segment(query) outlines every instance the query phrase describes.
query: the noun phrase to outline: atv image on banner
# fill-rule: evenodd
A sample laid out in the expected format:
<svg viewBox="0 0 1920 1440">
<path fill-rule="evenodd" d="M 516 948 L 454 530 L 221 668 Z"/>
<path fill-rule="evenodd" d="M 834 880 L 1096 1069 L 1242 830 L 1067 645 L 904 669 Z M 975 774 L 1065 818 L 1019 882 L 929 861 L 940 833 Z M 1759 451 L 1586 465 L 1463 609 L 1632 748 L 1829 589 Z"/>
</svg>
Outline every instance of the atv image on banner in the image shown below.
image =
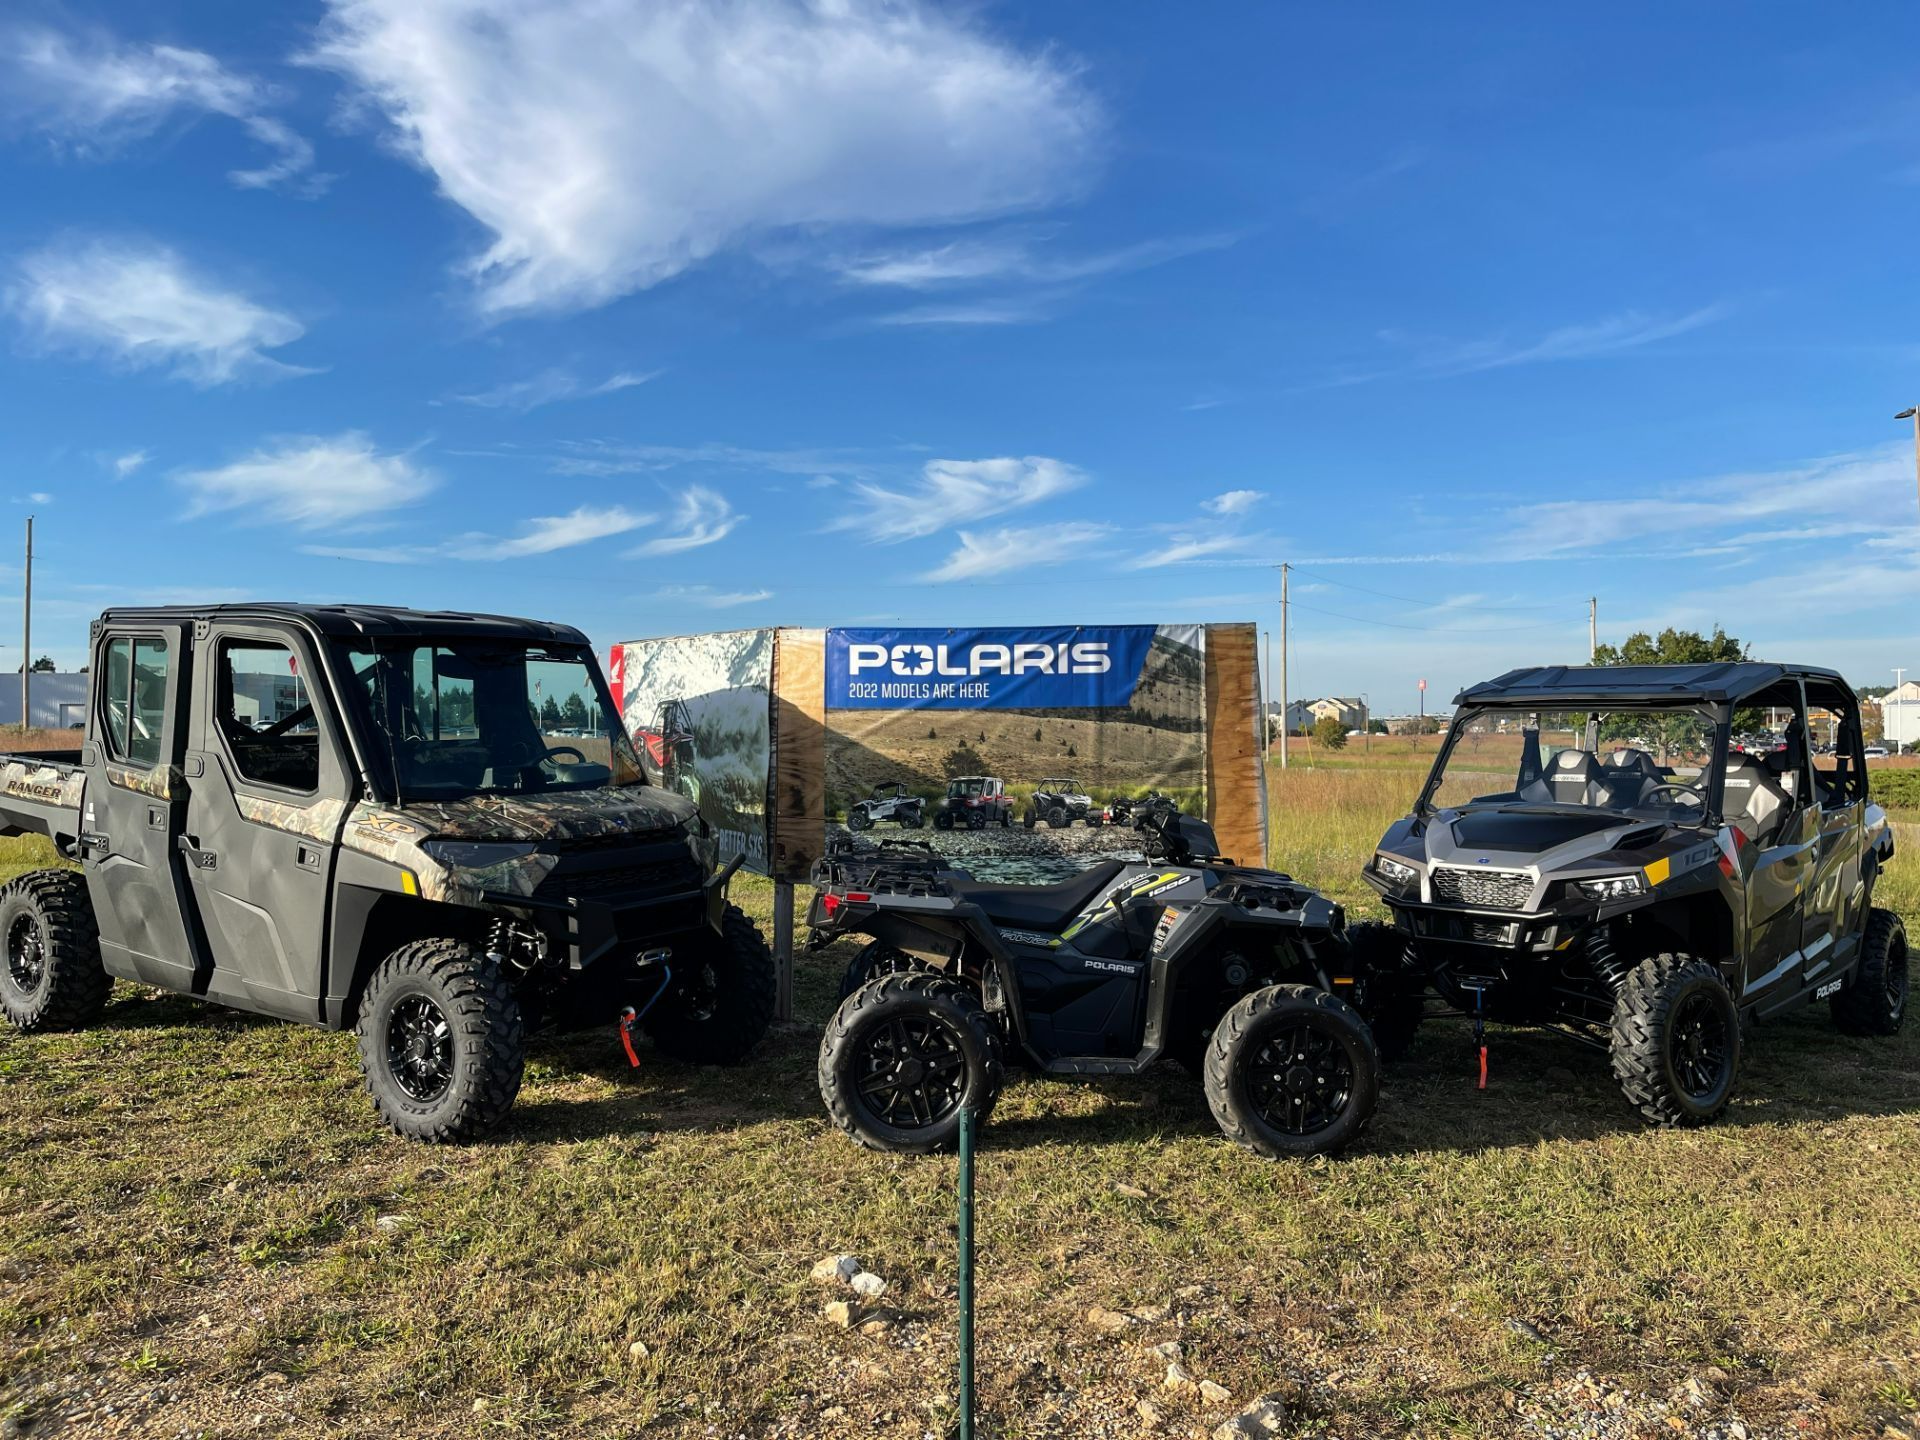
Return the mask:
<svg viewBox="0 0 1920 1440">
<path fill-rule="evenodd" d="M 1067 778 L 1048 778 L 1038 782 L 1024 816 L 1024 826 L 1032 830 L 1042 819 L 1052 829 L 1066 829 L 1078 820 L 1090 827 L 1098 827 L 1105 819 L 1105 809 L 1095 806 L 1078 780 Z"/>
<path fill-rule="evenodd" d="M 870 829 L 880 821 L 892 821 L 905 828 L 918 829 L 925 824 L 924 800 L 909 791 L 903 782 L 893 781 L 876 785 L 867 799 L 850 805 L 847 812 L 847 825 L 850 830 L 860 831 Z"/>
<path fill-rule="evenodd" d="M 101 1017 L 115 977 L 297 1022 L 355 1031 L 374 1109 L 400 1135 L 432 1142 L 469 1140 L 501 1122 L 521 1086 L 527 1031 L 544 1020 L 589 1019 L 643 1026 L 663 1053 L 700 1064 L 740 1060 L 765 1034 L 774 1006 L 775 971 L 764 939 L 726 895 L 737 861 L 716 870 L 716 842 L 692 800 L 647 780 L 583 634 L 569 627 L 503 617 L 350 606 L 242 604 L 109 610 L 92 627 L 84 748 L 71 754 L 0 756 L 0 830 L 43 833 L 80 869 L 31 871 L 0 888 L 0 1012 L 21 1029 L 79 1028 Z M 602 740 L 542 734 L 538 702 L 563 698 L 589 706 Z"/>
<path fill-rule="evenodd" d="M 1612 1072 L 1631 1105 L 1653 1124 L 1710 1122 L 1730 1103 L 1747 1026 L 1814 1000 L 1828 1000 L 1835 1025 L 1850 1035 L 1893 1035 L 1902 1025 L 1908 989 L 1907 942 L 1899 917 L 1872 904 L 1875 882 L 1894 851 L 1887 814 L 1869 798 L 1859 705 L 1841 675 L 1818 667 L 1741 663 L 1518 670 L 1460 693 L 1455 719 L 1411 815 L 1390 828 L 1365 872 L 1404 932 L 1407 964 L 1453 1009 L 1475 1020 L 1554 1026 L 1610 1054 Z M 1519 740 L 1517 768 L 1503 782 L 1477 750 L 1497 735 Z M 1778 719 L 1781 744 L 1741 748 L 1734 739 L 1761 729 L 1767 715 Z M 1420 1016 L 1409 1010 L 1392 1022 L 1408 1029 Z"/>
<path fill-rule="evenodd" d="M 933 816 L 934 827 L 939 830 L 967 829 L 980 830 L 991 824 L 1006 828 L 1012 823 L 1013 798 L 1006 794 L 1003 781 L 997 777 L 967 776 L 955 778 L 949 782 L 946 794 Z"/>
<path fill-rule="evenodd" d="M 1379 1064 L 1365 1012 L 1371 957 L 1392 951 L 1386 926 L 1346 928 L 1342 908 L 1283 874 L 1238 866 L 1217 856 L 1211 827 L 1193 817 L 1159 816 L 1161 864 L 1108 860 L 1056 885 L 982 885 L 924 846 L 901 844 L 874 853 L 835 848 L 814 867 L 813 946 L 857 933 L 873 937 L 851 964 L 820 1050 L 818 1073 L 823 1101 L 837 1124 L 868 1148 L 921 1154 L 954 1148 L 962 1109 L 991 1110 L 1010 1062 L 1058 1076 L 1137 1074 L 1166 1057 L 1201 1075 L 1212 1112 L 1226 1136 L 1268 1157 L 1304 1156 L 1338 1149 L 1360 1133 L 1376 1105 Z"/>
</svg>

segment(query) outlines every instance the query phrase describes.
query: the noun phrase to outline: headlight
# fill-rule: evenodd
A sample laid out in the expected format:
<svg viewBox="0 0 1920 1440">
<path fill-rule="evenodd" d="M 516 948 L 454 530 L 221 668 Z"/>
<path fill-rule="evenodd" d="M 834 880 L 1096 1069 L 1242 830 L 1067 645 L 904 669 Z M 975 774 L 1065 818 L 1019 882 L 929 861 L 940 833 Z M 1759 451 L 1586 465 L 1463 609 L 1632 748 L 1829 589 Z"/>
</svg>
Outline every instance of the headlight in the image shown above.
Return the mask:
<svg viewBox="0 0 1920 1440">
<path fill-rule="evenodd" d="M 1643 874 L 1634 873 L 1577 881 L 1578 889 L 1590 899 L 1601 902 L 1617 900 L 1645 893 L 1647 886 Z"/>
<path fill-rule="evenodd" d="M 524 858 L 535 853 L 537 846 L 532 843 L 506 842 L 474 842 L 451 840 L 428 840 L 419 847 L 430 858 L 445 867 L 463 869 L 485 869 Z"/>
<path fill-rule="evenodd" d="M 1375 862 L 1376 872 L 1386 881 L 1397 888 L 1407 888 L 1417 883 L 1419 873 L 1416 868 L 1384 854 L 1377 854 Z"/>
</svg>

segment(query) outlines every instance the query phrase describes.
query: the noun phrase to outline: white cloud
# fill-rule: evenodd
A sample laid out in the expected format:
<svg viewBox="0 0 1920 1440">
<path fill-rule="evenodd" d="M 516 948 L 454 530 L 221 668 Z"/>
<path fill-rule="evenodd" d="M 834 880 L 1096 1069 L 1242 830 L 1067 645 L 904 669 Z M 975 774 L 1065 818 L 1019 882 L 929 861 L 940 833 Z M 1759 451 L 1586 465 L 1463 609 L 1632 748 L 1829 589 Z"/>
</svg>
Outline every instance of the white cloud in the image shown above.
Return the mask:
<svg viewBox="0 0 1920 1440">
<path fill-rule="evenodd" d="M 320 544 L 305 544 L 297 547 L 300 553 L 326 558 L 349 560 L 364 563 L 389 564 L 414 564 L 433 557 L 432 552 L 414 547 L 370 547 L 336 546 Z"/>
<path fill-rule="evenodd" d="M 145 465 L 150 457 L 145 449 L 128 452 L 112 458 L 110 463 L 115 479 L 124 479 L 133 474 Z"/>
<path fill-rule="evenodd" d="M 407 453 L 381 454 L 363 432 L 347 432 L 331 437 L 289 437 L 224 467 L 180 474 L 177 479 L 191 494 L 190 516 L 236 511 L 251 522 L 283 524 L 303 529 L 362 523 L 421 500 L 437 486 L 439 477 L 417 465 Z"/>
<path fill-rule="evenodd" d="M 562 516 L 538 517 L 526 522 L 519 536 L 503 539 L 481 535 L 464 536 L 448 544 L 448 552 L 465 559 L 498 560 L 545 554 L 633 530 L 653 522 L 654 516 L 632 512 L 618 505 L 601 507 L 582 505 Z"/>
<path fill-rule="evenodd" d="M 1109 525 L 1087 522 L 1063 522 L 1036 526 L 1006 527 L 980 535 L 963 530 L 958 533 L 959 546 L 941 566 L 924 576 L 929 583 L 947 583 L 972 580 L 1046 564 L 1059 564 L 1078 559 L 1074 551 L 1105 539 L 1113 532 Z"/>
<path fill-rule="evenodd" d="M 291 315 L 259 304 L 197 272 L 169 249 L 137 242 L 96 238 L 55 243 L 20 259 L 6 297 L 9 306 L 48 348 L 105 356 L 134 368 L 160 367 L 200 385 L 213 385 L 244 378 L 267 378 L 312 373 L 268 357 L 262 351 L 293 343 L 305 330 Z"/>
<path fill-rule="evenodd" d="M 1203 503 L 1203 508 L 1217 515 L 1232 516 L 1246 513 L 1267 497 L 1264 492 L 1248 489 L 1237 489 L 1224 492 Z"/>
<path fill-rule="evenodd" d="M 856 284 L 925 290 L 988 281 L 1017 281 L 1047 285 L 1063 285 L 1153 266 L 1200 252 L 1224 248 L 1236 242 L 1233 235 L 1207 235 L 1148 241 L 1107 251 L 1078 255 L 1046 253 L 1037 237 L 1017 234 L 980 239 L 962 239 L 931 247 L 870 254 L 839 260 L 835 267 L 844 279 Z"/>
<path fill-rule="evenodd" d="M 774 592 L 765 588 L 747 591 L 719 591 L 708 585 L 664 586 L 651 597 L 654 601 L 667 604 L 689 604 L 711 609 L 722 609 L 757 603 L 773 598 Z"/>
<path fill-rule="evenodd" d="M 12 124 L 31 126 L 80 154 L 105 154 L 153 133 L 176 115 L 214 114 L 236 121 L 273 156 L 261 166 L 229 172 L 230 181 L 247 189 L 278 185 L 309 170 L 314 159 L 311 144 L 267 112 L 277 97 L 269 87 L 231 71 L 205 52 L 164 45 L 125 43 L 99 31 L 74 37 L 44 26 L 15 26 L 0 31 L 0 111 Z"/>
<path fill-rule="evenodd" d="M 874 481 L 856 481 L 850 486 L 858 498 L 848 503 L 829 529 L 854 531 L 873 541 L 892 542 L 920 537 L 1035 504 L 1079 487 L 1088 477 L 1075 467 L 1047 457 L 1003 458 L 970 461 L 937 460 L 926 463 L 917 485 L 895 489 Z"/>
<path fill-rule="evenodd" d="M 679 553 L 719 542 L 748 517 L 734 513 L 730 504 L 723 496 L 705 486 L 691 485 L 684 490 L 667 522 L 672 531 L 626 552 L 626 559 Z"/>
<path fill-rule="evenodd" d="M 488 313 L 590 307 L 663 281 L 725 249 L 782 231 L 951 224 L 1030 209 L 1075 193 L 1087 178 L 1102 117 L 1072 70 L 1047 52 L 1027 54 L 994 40 L 958 11 L 917 0 L 737 0 L 725 5 L 661 5 L 632 0 L 332 0 L 310 62 L 345 74 L 388 122 L 399 150 L 434 175 L 443 193 L 493 233 L 493 243 L 468 266 Z"/>
<path fill-rule="evenodd" d="M 541 406 L 567 400 L 598 397 L 645 384 L 663 372 L 619 372 L 596 384 L 590 384 L 565 371 L 552 369 L 530 378 L 504 383 L 480 392 L 454 395 L 455 400 L 474 407 L 503 409 L 523 414 Z"/>
<path fill-rule="evenodd" d="M 1255 535 L 1232 535 L 1200 536 L 1176 535 L 1161 549 L 1139 555 L 1130 562 L 1129 568 L 1138 569 L 1157 568 L 1242 551 L 1263 541 L 1266 537 Z"/>
<path fill-rule="evenodd" d="M 970 327 L 1037 323 L 1050 318 L 1052 310 L 1033 298 L 1012 299 L 917 306 L 873 316 L 868 323 L 883 327 L 942 326 Z"/>
</svg>

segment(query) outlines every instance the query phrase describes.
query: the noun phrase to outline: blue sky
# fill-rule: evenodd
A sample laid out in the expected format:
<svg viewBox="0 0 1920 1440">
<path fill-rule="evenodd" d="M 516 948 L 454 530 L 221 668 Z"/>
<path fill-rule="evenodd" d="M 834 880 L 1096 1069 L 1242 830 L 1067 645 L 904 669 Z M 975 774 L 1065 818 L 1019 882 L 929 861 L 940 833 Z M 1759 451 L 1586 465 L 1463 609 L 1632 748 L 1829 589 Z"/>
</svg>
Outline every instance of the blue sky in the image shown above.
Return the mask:
<svg viewBox="0 0 1920 1440">
<path fill-rule="evenodd" d="M 1912 255 L 1920 208 L 1919 14 L 1706 9 L 1271 5 L 1200 12 L 1162 5 L 932 6 L 749 0 L 690 7 L 584 0 L 355 0 L 28 4 L 0 24 L 0 495 L 38 519 L 35 649 L 77 665 L 89 616 L 107 602 L 289 597 L 481 608 L 572 620 L 605 644 L 644 635 L 759 625 L 1277 620 L 1277 563 L 1295 562 L 1294 694 L 1367 692 L 1381 714 L 1515 665 L 1584 657 L 1587 596 L 1599 597 L 1603 639 L 1645 626 L 1724 624 L 1761 654 L 1838 664 L 1863 684 L 1920 661 L 1910 621 L 1920 534 L 1910 434 L 1889 417 L 1920 397 Z M 0 602 L 0 665 L 17 665 L 18 599 Z"/>
</svg>

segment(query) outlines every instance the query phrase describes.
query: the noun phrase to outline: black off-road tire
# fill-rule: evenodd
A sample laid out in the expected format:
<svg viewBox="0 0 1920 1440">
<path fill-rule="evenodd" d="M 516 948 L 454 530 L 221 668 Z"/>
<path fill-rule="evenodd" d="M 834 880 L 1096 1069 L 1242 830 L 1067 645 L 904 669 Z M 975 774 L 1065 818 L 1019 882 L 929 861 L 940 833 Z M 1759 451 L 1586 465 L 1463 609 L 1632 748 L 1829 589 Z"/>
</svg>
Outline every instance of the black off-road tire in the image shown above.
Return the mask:
<svg viewBox="0 0 1920 1440">
<path fill-rule="evenodd" d="M 872 940 L 859 951 L 850 962 L 842 978 L 838 999 L 843 1001 L 867 983 L 887 975 L 918 973 L 936 973 L 929 964 L 879 940 Z"/>
<path fill-rule="evenodd" d="M 1406 1057 L 1425 1014 L 1425 980 L 1409 963 L 1409 942 L 1405 934 L 1389 924 L 1363 922 L 1349 927 L 1347 935 L 1363 1000 L 1359 1008 L 1372 1031 L 1381 1062 L 1392 1064 Z"/>
<path fill-rule="evenodd" d="M 1026 813 L 1022 822 L 1025 829 L 1032 830 L 1036 828 L 1039 818 L 1036 812 L 1030 808 Z"/>
<path fill-rule="evenodd" d="M 914 829 L 923 828 L 925 821 L 924 813 L 921 808 L 915 807 L 906 813 L 904 817 L 900 822 L 905 828 Z"/>
<path fill-rule="evenodd" d="M 954 822 L 951 812 L 944 810 L 935 813 L 933 824 L 936 831 L 949 831 L 953 829 Z"/>
<path fill-rule="evenodd" d="M 1090 828 L 1099 828 L 1104 822 L 1104 813 L 1096 809 L 1090 809 L 1084 816 L 1085 823 Z"/>
<path fill-rule="evenodd" d="M 832 1120 L 862 1146 L 879 1151 L 922 1155 L 953 1150 L 958 1144 L 961 1112 L 970 1105 L 984 1124 L 1005 1082 L 999 1035 L 974 992 L 959 983 L 938 975 L 898 974 L 874 980 L 843 1001 L 827 1025 L 820 1048 L 817 1073 L 821 1096 Z M 899 1091 L 862 1091 L 877 1046 L 894 1044 L 892 1037 L 903 1032 L 915 1044 L 918 1033 L 930 1033 L 959 1063 L 952 1072 L 951 1099 L 937 1108 L 927 1105 L 928 1123 L 896 1124 L 880 1111 Z"/>
<path fill-rule="evenodd" d="M 1703 1125 L 1720 1116 L 1730 1101 L 1738 1073 L 1741 1041 L 1739 1011 L 1724 977 L 1712 963 L 1683 953 L 1663 953 L 1644 960 L 1629 973 L 1617 992 L 1612 1019 L 1610 1050 L 1612 1071 L 1630 1105 L 1649 1122 L 1666 1127 Z M 1703 1038 L 1692 1032 L 1696 1021 L 1709 1027 Z M 1710 1057 L 1700 1046 L 1715 1047 Z"/>
<path fill-rule="evenodd" d="M 1898 1033 L 1904 1021 L 1908 992 L 1908 949 L 1903 920 L 1891 910 L 1872 908 L 1861 941 L 1861 960 L 1844 988 L 1830 999 L 1830 1013 L 1836 1027 L 1846 1034 L 1861 1036 L 1890 1036 Z"/>
<path fill-rule="evenodd" d="M 968 829 L 973 830 L 984 830 L 988 823 L 988 818 L 984 811 L 974 810 L 968 813 Z"/>
<path fill-rule="evenodd" d="M 1072 822 L 1068 812 L 1063 806 L 1055 805 L 1048 810 L 1046 817 L 1047 822 L 1050 828 L 1057 829 L 1069 828 Z"/>
<path fill-rule="evenodd" d="M 857 832 L 872 828 L 873 821 L 868 811 L 864 807 L 856 806 L 849 809 L 847 819 L 847 823 L 849 830 Z"/>
<path fill-rule="evenodd" d="M 1363 1017 L 1339 997 L 1309 985 L 1281 984 L 1255 991 L 1230 1008 L 1214 1029 L 1204 1063 L 1204 1086 L 1209 1106 L 1223 1134 L 1241 1146 L 1269 1158 L 1297 1158 L 1338 1150 L 1356 1138 L 1371 1118 L 1379 1095 L 1379 1062 L 1372 1035 Z M 1327 1123 L 1297 1133 L 1274 1122 L 1263 1098 L 1268 1075 L 1275 1075 L 1275 1103 L 1284 1103 L 1294 1072 L 1306 1072 L 1303 1081 L 1331 1114 Z M 1257 1065 L 1268 1043 L 1303 1029 L 1324 1042 L 1331 1065 L 1327 1071 L 1289 1056 L 1289 1070 L 1275 1073 Z M 1345 1080 L 1336 1092 L 1310 1088 L 1327 1076 Z"/>
<path fill-rule="evenodd" d="M 102 965 L 96 921 L 82 874 L 48 868 L 20 875 L 0 889 L 0 1004 L 0 1011 L 13 1026 L 26 1031 L 68 1030 L 84 1027 L 99 1017 L 111 992 L 112 980 Z M 14 952 L 16 938 L 24 948 L 17 958 Z"/>
<path fill-rule="evenodd" d="M 770 948 L 760 932 L 737 906 L 727 905 L 720 935 L 706 934 L 697 946 L 676 946 L 669 962 L 674 978 L 644 1019 L 645 1028 L 662 1054 L 696 1064 L 731 1064 L 745 1057 L 764 1036 L 772 1020 L 776 997 L 776 972 Z"/>
<path fill-rule="evenodd" d="M 456 1143 L 474 1140 L 496 1127 L 507 1114 L 520 1088 L 524 1066 L 525 1030 L 518 1000 L 498 965 L 469 940 L 433 937 L 400 946 L 374 969 L 362 997 L 355 1029 L 365 1081 L 376 1112 L 401 1136 L 429 1143 Z M 444 1026 L 444 1055 L 427 1054 L 427 1035 L 435 1034 Z M 420 1037 L 422 1053 L 411 1061 L 405 1036 Z M 444 1069 L 444 1086 L 435 1092 L 433 1071 Z"/>
</svg>

